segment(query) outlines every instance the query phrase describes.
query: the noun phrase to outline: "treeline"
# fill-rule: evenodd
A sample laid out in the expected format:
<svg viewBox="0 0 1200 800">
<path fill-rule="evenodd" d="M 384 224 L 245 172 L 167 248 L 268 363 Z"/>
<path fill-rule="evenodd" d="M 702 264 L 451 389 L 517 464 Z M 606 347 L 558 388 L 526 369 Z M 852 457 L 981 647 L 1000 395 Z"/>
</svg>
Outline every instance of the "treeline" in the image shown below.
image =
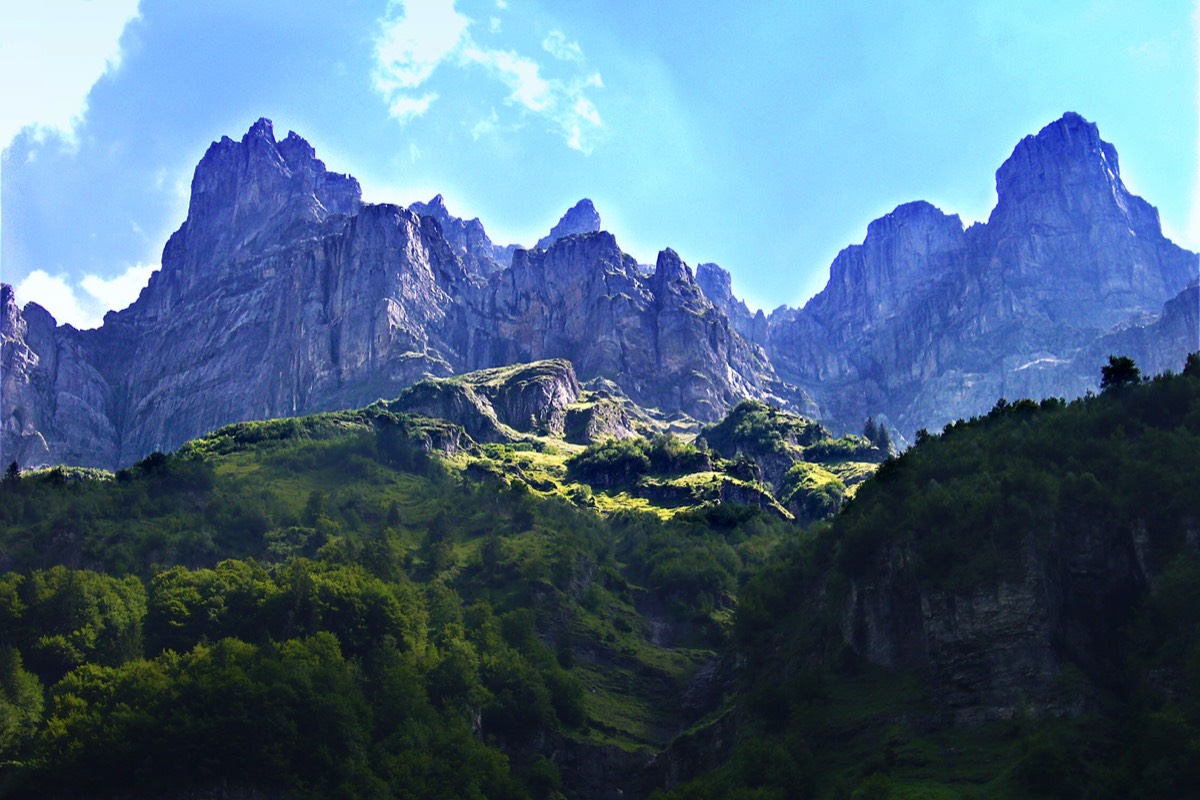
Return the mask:
<svg viewBox="0 0 1200 800">
<path fill-rule="evenodd" d="M 750 509 L 714 508 L 663 521 L 653 514 L 626 513 L 605 519 L 562 498 L 537 496 L 519 479 L 465 480 L 426 452 L 428 434 L 403 420 L 330 415 L 229 427 L 172 455 L 156 454 L 116 476 L 61 468 L 13 477 L 0 487 L 0 632 L 0 795 L 60 797 L 171 796 L 222 789 L 291 797 L 552 797 L 563 785 L 555 742 L 605 742 L 627 747 L 664 744 L 677 721 L 661 697 L 678 704 L 696 662 L 662 655 L 638 606 L 653 596 L 680 643 L 714 653 L 727 641 L 739 586 L 795 528 Z M 630 683 L 605 677 L 610 666 L 637 678 Z M 654 723 L 621 726 L 638 714 Z"/>
<path fill-rule="evenodd" d="M 1182 374 L 1144 379 L 1117 359 L 1101 395 L 1073 401 L 999 401 L 988 415 L 948 425 L 940 434 L 921 433 L 919 446 L 887 461 L 840 514 L 784 547 L 740 594 L 734 636 L 745 665 L 739 697 L 743 737 L 725 766 L 666 795 L 670 798 L 1052 797 L 1057 798 L 1194 797 L 1200 780 L 1200 555 L 1196 538 L 1200 476 L 1200 357 L 1191 356 Z M 846 638 L 844 607 L 851 590 L 908 569 L 921 590 L 969 599 L 973 591 L 1021 578 L 1032 551 L 1052 565 L 1067 539 L 1117 546 L 1131 535 L 1138 541 L 1146 582 L 1126 581 L 1102 606 L 1073 609 L 1076 641 L 1086 641 L 1081 624 L 1106 633 L 1084 654 L 1061 648 L 1063 680 L 1092 682 L 1095 708 L 1081 717 L 1056 719 L 1029 714 L 965 729 L 940 722 L 920 677 L 876 668 Z"/>
</svg>

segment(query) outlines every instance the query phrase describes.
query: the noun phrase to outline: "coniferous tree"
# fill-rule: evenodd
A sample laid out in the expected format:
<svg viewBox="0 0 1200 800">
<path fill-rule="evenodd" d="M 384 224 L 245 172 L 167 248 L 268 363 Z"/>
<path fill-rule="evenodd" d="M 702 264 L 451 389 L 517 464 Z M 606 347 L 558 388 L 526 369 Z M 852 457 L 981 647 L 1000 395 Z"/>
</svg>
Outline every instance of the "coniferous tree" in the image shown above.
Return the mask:
<svg viewBox="0 0 1200 800">
<path fill-rule="evenodd" d="M 1101 381 L 1100 386 L 1102 390 L 1138 384 L 1141 380 L 1140 370 L 1130 357 L 1110 355 L 1107 365 L 1101 368 Z"/>
</svg>

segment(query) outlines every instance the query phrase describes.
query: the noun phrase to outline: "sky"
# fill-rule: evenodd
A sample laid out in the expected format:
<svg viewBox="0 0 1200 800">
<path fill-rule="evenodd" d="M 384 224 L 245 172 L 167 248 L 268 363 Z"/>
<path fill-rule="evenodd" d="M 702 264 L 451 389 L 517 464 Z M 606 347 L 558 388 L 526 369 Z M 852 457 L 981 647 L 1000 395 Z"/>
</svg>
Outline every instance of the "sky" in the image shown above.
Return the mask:
<svg viewBox="0 0 1200 800">
<path fill-rule="evenodd" d="M 1058 0 L 784 1 L 618 0 L 207 0 L 47 0 L 6 3 L 0 42 L 0 280 L 16 285 L 19 302 L 37 301 L 62 321 L 84 329 L 133 301 L 159 262 L 167 237 L 185 220 L 192 171 L 210 143 L 225 135 L 239 139 L 258 117 L 272 118 L 279 139 L 292 129 L 309 141 L 331 170 L 356 175 L 368 201 L 406 204 L 442 193 L 452 214 L 480 218 L 494 242 L 533 244 L 580 198 L 589 196 L 625 251 L 647 264 L 669 246 L 691 265 L 716 261 L 732 273 L 734 291 L 753 308 L 798 305 L 822 288 L 838 250 L 862 241 L 868 223 L 902 203 L 923 198 L 968 222 L 986 219 L 995 202 L 994 173 L 1020 139 L 1072 110 L 1097 123 L 1103 138 L 1117 146 L 1125 184 L 1159 208 L 1166 235 L 1185 247 L 1200 250 L 1199 4 L 1193 1 Z"/>
</svg>

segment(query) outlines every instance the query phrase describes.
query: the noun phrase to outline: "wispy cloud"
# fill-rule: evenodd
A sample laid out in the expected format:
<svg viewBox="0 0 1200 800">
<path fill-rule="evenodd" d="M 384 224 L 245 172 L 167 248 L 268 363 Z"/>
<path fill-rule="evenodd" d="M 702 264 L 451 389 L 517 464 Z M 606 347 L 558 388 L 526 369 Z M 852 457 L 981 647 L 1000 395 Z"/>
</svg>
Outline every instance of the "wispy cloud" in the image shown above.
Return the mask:
<svg viewBox="0 0 1200 800">
<path fill-rule="evenodd" d="M 122 310 L 136 300 L 140 292 L 147 284 L 152 273 L 160 267 L 156 264 L 140 265 L 130 266 L 124 273 L 112 278 L 105 278 L 92 274 L 85 275 L 76 285 L 64 274 L 52 275 L 43 270 L 34 270 L 16 285 L 15 292 L 19 303 L 34 302 L 43 307 L 61 324 L 70 324 L 79 329 L 98 328 L 108 310 Z"/>
<path fill-rule="evenodd" d="M 28 128 L 40 139 L 53 134 L 74 145 L 77 127 L 87 112 L 87 98 L 93 86 L 105 73 L 119 68 L 122 56 L 120 38 L 127 24 L 138 17 L 138 0 L 106 0 L 102 3 L 83 0 L 41 0 L 36 3 L 14 3 L 4 9 L 4 42 L 0 49 L 0 94 L 5 100 L 0 106 L 0 150 L 6 149 L 21 131 Z"/>
<path fill-rule="evenodd" d="M 381 21 L 375 48 L 374 86 L 388 104 L 390 115 L 403 125 L 427 113 L 440 96 L 426 86 L 442 63 L 465 69 L 478 68 L 508 89 L 503 101 L 523 114 L 538 115 L 551 123 L 569 147 L 585 154 L 591 153 L 597 135 L 605 127 L 598 110 L 586 93 L 604 86 L 599 74 L 593 71 L 565 78 L 547 76 L 540 62 L 515 50 L 485 46 L 475 41 L 470 32 L 473 21 L 455 9 L 453 0 L 390 0 L 387 14 Z M 555 58 L 581 67 L 586 62 L 582 48 L 561 31 L 553 29 L 543 42 L 543 48 Z M 471 128 L 474 139 L 501 129 L 494 107 L 491 116 Z M 487 26 L 493 35 L 500 30 L 499 20 L 493 17 Z M 507 4 L 497 1 L 496 8 L 503 10 Z"/>
<path fill-rule="evenodd" d="M 555 29 L 549 33 L 542 43 L 543 49 L 551 55 L 561 60 L 567 61 L 582 62 L 584 58 L 582 50 L 578 42 L 568 40 L 565 34 L 560 30 Z"/>
</svg>

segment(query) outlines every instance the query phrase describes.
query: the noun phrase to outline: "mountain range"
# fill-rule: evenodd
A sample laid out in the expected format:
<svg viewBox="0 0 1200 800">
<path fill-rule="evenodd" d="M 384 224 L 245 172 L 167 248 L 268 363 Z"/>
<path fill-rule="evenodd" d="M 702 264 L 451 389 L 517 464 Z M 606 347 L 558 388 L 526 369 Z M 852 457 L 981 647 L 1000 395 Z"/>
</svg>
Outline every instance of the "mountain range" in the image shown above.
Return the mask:
<svg viewBox="0 0 1200 800">
<path fill-rule="evenodd" d="M 277 141 L 270 120 L 258 120 L 239 141 L 225 137 L 211 146 L 195 169 L 187 218 L 165 245 L 161 267 L 130 308 L 108 314 L 95 331 L 60 325 L 35 302 L 20 306 L 11 285 L 1 287 L 3 461 L 117 468 L 231 422 L 357 407 L 398 394 L 423 379 L 551 358 L 569 359 L 580 380 L 612 382 L 638 406 L 709 423 L 746 397 L 821 419 L 833 431 L 857 431 L 870 416 L 901 438 L 987 411 L 1000 397 L 1075 397 L 1095 387 L 1101 362 L 1112 352 L 1131 356 L 1148 373 L 1176 367 L 1198 344 L 1198 257 L 1164 238 L 1154 206 L 1129 192 L 1121 179 L 1116 150 L 1083 118 L 1071 112 L 1021 141 L 996 174 L 997 204 L 987 222 L 970 225 L 924 202 L 906 203 L 868 226 L 866 239 L 835 257 L 827 287 L 802 307 L 753 312 L 732 293 L 729 273 L 714 263 L 690 268 L 669 248 L 648 268 L 621 250 L 589 200 L 582 200 L 533 248 L 492 243 L 481 221 L 454 218 L 441 196 L 409 206 L 364 203 L 356 179 L 330 171 L 296 132 Z"/>
</svg>

